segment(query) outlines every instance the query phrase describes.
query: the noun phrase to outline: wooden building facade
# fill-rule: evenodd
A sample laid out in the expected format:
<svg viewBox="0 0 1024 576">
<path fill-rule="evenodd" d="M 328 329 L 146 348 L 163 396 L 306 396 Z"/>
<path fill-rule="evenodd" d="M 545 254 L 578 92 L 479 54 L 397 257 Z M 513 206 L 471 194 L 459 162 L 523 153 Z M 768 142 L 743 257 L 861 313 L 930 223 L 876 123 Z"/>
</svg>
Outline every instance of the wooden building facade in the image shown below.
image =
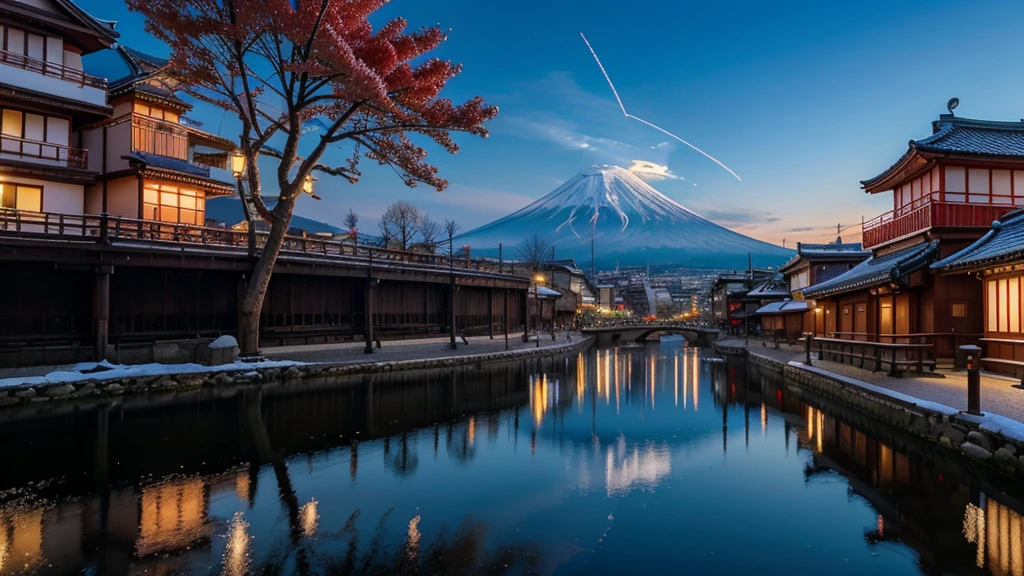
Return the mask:
<svg viewBox="0 0 1024 576">
<path fill-rule="evenodd" d="M 827 338 L 881 343 L 929 345 L 931 358 L 951 358 L 959 345 L 977 342 L 983 335 L 983 295 L 976 281 L 964 276 L 934 274 L 930 265 L 966 248 L 984 234 L 992 222 L 1017 205 L 1024 205 L 1024 149 L 1017 144 L 1024 135 L 1024 122 L 995 122 L 959 118 L 950 113 L 933 122 L 933 135 L 910 142 L 908 151 L 892 166 L 877 177 L 861 182 L 866 193 L 893 193 L 894 209 L 864 224 L 863 246 L 871 251 L 871 257 L 842 275 L 804 290 L 805 297 L 815 300 L 815 331 Z"/>
</svg>

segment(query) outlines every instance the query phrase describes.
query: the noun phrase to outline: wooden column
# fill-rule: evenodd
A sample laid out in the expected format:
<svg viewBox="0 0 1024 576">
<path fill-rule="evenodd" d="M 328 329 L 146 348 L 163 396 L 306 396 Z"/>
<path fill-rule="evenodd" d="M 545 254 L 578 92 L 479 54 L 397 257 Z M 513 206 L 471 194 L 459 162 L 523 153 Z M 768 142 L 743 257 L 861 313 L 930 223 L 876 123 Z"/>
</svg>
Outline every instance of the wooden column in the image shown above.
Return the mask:
<svg viewBox="0 0 1024 576">
<path fill-rule="evenodd" d="M 521 313 L 521 319 L 524 330 L 523 341 L 528 343 L 529 339 L 529 320 L 528 297 L 528 290 L 521 291 L 520 305 Z"/>
<path fill-rule="evenodd" d="M 452 276 L 451 279 L 448 293 L 449 323 L 450 348 L 453 350 L 457 349 L 456 338 L 456 319 L 455 300 L 456 286 L 454 276 Z"/>
<path fill-rule="evenodd" d="M 97 362 L 106 359 L 106 350 L 109 339 L 110 287 L 110 277 L 113 272 L 113 267 L 109 265 L 102 265 L 97 268 L 94 278 L 94 311 L 93 316 L 94 322 L 94 358 Z"/>
<path fill-rule="evenodd" d="M 494 319 L 493 308 L 494 294 L 493 290 L 488 289 L 488 307 L 489 329 L 489 337 L 492 341 L 494 338 Z"/>
<path fill-rule="evenodd" d="M 503 323 L 506 351 L 508 348 L 509 325 L 510 319 L 509 321 L 510 312 L 509 291 L 507 288 L 504 293 L 504 314 Z"/>
<path fill-rule="evenodd" d="M 364 338 L 365 344 L 363 353 L 370 354 L 374 353 L 374 335 L 373 316 L 375 311 L 376 289 L 377 281 L 368 275 L 364 289 Z"/>
</svg>

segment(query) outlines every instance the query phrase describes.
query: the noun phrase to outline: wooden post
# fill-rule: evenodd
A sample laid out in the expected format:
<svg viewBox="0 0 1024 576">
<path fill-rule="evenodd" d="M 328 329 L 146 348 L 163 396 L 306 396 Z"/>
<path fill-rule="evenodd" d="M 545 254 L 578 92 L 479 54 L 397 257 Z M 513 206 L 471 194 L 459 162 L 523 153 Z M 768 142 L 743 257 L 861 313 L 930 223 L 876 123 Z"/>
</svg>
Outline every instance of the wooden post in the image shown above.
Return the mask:
<svg viewBox="0 0 1024 576">
<path fill-rule="evenodd" d="M 510 313 L 509 298 L 509 290 L 506 288 L 504 296 L 504 319 L 503 319 L 505 343 L 505 349 L 508 350 L 509 346 L 509 317 Z"/>
<path fill-rule="evenodd" d="M 454 276 L 452 276 L 450 281 L 449 296 L 448 300 L 449 306 L 449 330 L 450 342 L 449 347 L 453 350 L 457 350 L 456 335 L 456 323 L 455 296 L 456 286 Z"/>
<path fill-rule="evenodd" d="M 113 269 L 111 265 L 104 265 L 97 268 L 94 280 L 94 360 L 98 362 L 106 359 L 106 352 L 109 336 L 110 290 L 110 279 Z"/>
<path fill-rule="evenodd" d="M 524 343 L 529 341 L 529 321 L 528 298 L 528 291 L 522 291 L 520 299 L 521 319 L 524 330 L 523 339 Z"/>
<path fill-rule="evenodd" d="M 488 289 L 488 307 L 489 329 L 489 339 L 492 340 L 494 339 L 494 321 L 493 306 L 494 294 L 493 290 Z"/>
<path fill-rule="evenodd" d="M 374 353 L 374 334 L 373 317 L 375 309 L 376 289 L 376 280 L 372 276 L 368 274 L 365 285 L 364 292 L 364 353 L 369 354 Z"/>
</svg>

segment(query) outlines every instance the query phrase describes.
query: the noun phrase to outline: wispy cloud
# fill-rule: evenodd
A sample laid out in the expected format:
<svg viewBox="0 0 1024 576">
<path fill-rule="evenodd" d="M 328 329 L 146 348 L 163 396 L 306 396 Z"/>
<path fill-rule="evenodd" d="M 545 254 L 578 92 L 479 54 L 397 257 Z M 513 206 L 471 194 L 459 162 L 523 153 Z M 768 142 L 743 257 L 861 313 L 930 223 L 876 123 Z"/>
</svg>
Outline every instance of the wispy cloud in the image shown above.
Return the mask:
<svg viewBox="0 0 1024 576">
<path fill-rule="evenodd" d="M 683 179 L 670 171 L 669 166 L 642 160 L 633 160 L 628 170 L 646 181 L 659 181 L 669 179 Z"/>
<path fill-rule="evenodd" d="M 741 208 L 718 208 L 711 207 L 699 212 L 706 218 L 724 226 L 732 228 L 749 227 L 777 222 L 781 219 L 769 213 Z"/>
<path fill-rule="evenodd" d="M 575 124 L 562 120 L 551 118 L 546 121 L 536 121 L 523 118 L 509 118 L 509 127 L 505 131 L 519 137 L 550 142 L 559 145 L 567 150 L 610 151 L 620 151 L 632 148 L 629 144 L 617 140 L 586 134 Z"/>
</svg>

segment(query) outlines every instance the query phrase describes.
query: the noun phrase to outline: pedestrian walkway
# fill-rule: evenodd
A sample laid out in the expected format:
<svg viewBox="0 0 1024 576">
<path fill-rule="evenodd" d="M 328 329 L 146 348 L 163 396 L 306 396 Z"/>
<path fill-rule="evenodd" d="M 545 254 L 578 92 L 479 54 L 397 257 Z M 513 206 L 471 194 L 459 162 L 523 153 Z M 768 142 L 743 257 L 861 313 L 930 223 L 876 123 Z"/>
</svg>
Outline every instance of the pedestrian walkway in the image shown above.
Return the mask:
<svg viewBox="0 0 1024 576">
<path fill-rule="evenodd" d="M 333 363 L 354 363 L 419 360 L 502 352 L 506 350 L 506 343 L 503 335 L 496 335 L 493 340 L 486 336 L 467 337 L 469 344 L 465 344 L 460 336 L 456 339 L 457 350 L 450 349 L 450 337 L 384 341 L 381 348 L 375 348 L 373 354 L 366 354 L 364 342 L 354 342 L 263 348 L 264 357 L 276 360 L 289 360 L 312 363 L 328 362 Z M 536 339 L 523 343 L 521 333 L 508 335 L 508 351 L 537 348 Z M 565 332 L 559 332 L 556 341 L 552 341 L 550 333 L 541 335 L 540 348 L 566 343 Z M 579 342 L 582 337 L 578 332 L 572 332 L 573 342 Z"/>
<path fill-rule="evenodd" d="M 919 376 L 914 372 L 905 372 L 903 377 L 893 377 L 883 372 L 876 372 L 830 361 L 812 359 L 813 365 L 821 369 L 869 383 L 924 400 L 939 403 L 961 411 L 967 411 L 967 371 L 938 370 L 933 374 Z M 981 412 L 990 412 L 1024 423 L 1024 392 L 1018 379 L 982 372 L 981 381 Z M 807 354 L 802 346 L 782 345 L 777 350 L 769 343 L 763 347 L 761 339 L 750 339 L 748 349 L 749 354 L 762 356 L 784 363 L 791 361 L 804 362 Z M 744 347 L 744 340 L 739 339 L 718 340 L 719 345 L 733 347 Z"/>
</svg>

